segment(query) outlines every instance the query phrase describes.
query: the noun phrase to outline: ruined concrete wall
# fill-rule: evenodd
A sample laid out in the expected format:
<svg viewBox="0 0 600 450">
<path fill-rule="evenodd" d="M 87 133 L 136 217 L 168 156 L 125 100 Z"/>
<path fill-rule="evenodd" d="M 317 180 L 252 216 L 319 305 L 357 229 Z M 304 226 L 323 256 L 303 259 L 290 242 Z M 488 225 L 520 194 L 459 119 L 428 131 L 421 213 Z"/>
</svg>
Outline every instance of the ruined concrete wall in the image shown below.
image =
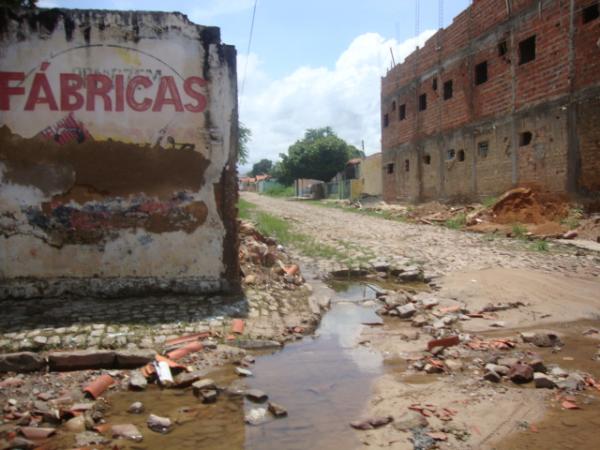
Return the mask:
<svg viewBox="0 0 600 450">
<path fill-rule="evenodd" d="M 598 117 L 598 104 L 590 100 L 598 97 L 600 86 L 600 18 L 591 18 L 599 2 L 587 0 L 478 0 L 454 19 L 449 27 L 438 32 L 383 78 L 381 91 L 383 160 L 410 161 L 410 174 L 401 169 L 392 174 L 383 171 L 384 197 L 387 201 L 472 198 L 494 195 L 519 184 L 535 184 L 552 191 L 598 196 L 600 177 L 595 169 L 600 147 L 594 129 L 587 117 Z M 528 41 L 533 40 L 534 53 L 530 59 L 526 58 Z M 484 80 L 478 79 L 480 63 L 486 66 Z"/>
<path fill-rule="evenodd" d="M 362 192 L 366 194 L 377 196 L 382 194 L 382 179 L 381 168 L 382 164 L 381 159 L 381 153 L 377 153 L 369 156 L 362 160 L 360 166 L 361 174 L 360 174 L 363 185 Z"/>
<path fill-rule="evenodd" d="M 114 12 L 54 9 L 20 13 L 0 9 L 0 298 L 50 296 L 66 294 L 117 296 L 166 292 L 193 293 L 237 289 L 238 283 L 235 162 L 237 149 L 237 106 L 235 48 L 221 44 L 218 28 L 194 25 L 179 13 Z"/>
</svg>

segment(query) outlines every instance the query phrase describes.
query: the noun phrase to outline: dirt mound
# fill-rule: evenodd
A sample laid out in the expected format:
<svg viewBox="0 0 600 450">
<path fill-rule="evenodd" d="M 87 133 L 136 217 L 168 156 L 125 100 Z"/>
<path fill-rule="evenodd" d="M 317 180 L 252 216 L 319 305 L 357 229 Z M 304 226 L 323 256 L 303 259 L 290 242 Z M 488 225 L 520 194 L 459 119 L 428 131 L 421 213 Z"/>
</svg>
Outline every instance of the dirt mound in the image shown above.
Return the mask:
<svg viewBox="0 0 600 450">
<path fill-rule="evenodd" d="M 508 191 L 491 207 L 492 215 L 491 220 L 496 223 L 503 224 L 517 223 L 536 224 L 542 224 L 548 222 L 558 222 L 568 216 L 569 212 L 569 205 L 565 198 L 559 195 L 541 192 L 530 188 L 520 187 Z"/>
</svg>

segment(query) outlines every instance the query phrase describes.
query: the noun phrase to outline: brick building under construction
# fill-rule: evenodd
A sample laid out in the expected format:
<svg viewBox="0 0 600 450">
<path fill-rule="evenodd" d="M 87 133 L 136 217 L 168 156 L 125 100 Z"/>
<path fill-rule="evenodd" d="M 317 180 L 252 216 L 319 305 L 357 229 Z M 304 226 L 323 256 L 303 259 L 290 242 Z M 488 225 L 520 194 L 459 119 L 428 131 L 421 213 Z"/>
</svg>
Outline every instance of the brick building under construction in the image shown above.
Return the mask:
<svg viewBox="0 0 600 450">
<path fill-rule="evenodd" d="M 600 195 L 600 2 L 587 0 L 476 0 L 445 29 L 441 29 L 402 63 L 395 66 L 382 78 L 381 105 L 382 110 L 383 196 L 386 201 L 424 201 L 432 199 L 458 200 L 498 194 L 516 185 L 536 185 L 553 192 L 596 198 Z"/>
</svg>

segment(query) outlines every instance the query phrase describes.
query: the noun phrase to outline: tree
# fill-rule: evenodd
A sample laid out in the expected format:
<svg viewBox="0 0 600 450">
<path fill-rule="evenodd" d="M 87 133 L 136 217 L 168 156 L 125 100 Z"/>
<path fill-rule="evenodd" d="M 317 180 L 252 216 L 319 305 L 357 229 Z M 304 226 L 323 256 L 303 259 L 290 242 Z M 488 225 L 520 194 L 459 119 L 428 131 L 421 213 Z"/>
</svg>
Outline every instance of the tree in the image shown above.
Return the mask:
<svg viewBox="0 0 600 450">
<path fill-rule="evenodd" d="M 36 6 L 37 0 L 0 0 L 0 7 L 7 7 L 12 9 L 27 8 L 35 8 Z"/>
<path fill-rule="evenodd" d="M 247 144 L 251 139 L 252 133 L 250 129 L 245 126 L 240 121 L 239 125 L 238 140 L 238 163 L 242 165 L 248 163 L 248 148 Z"/>
<path fill-rule="evenodd" d="M 280 154 L 281 161 L 277 163 L 272 171 L 272 175 L 285 184 L 291 184 L 296 178 L 307 178 L 328 181 L 337 173 L 342 170 L 349 159 L 362 156 L 362 152 L 338 137 L 330 127 L 306 130 L 304 137 L 289 147 L 287 154 Z"/>
<path fill-rule="evenodd" d="M 253 165 L 251 172 L 248 174 L 252 177 L 254 177 L 261 174 L 270 174 L 271 170 L 273 166 L 273 162 L 267 159 L 263 159 L 258 162 L 254 164 Z"/>
</svg>

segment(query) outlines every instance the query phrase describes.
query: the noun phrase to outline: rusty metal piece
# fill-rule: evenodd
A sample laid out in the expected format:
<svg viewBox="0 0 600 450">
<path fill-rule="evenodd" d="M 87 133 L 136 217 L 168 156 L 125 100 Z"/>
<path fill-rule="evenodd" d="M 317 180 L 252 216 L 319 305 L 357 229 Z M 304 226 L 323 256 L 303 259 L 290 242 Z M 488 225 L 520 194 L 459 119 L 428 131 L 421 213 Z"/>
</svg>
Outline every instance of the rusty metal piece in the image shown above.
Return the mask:
<svg viewBox="0 0 600 450">
<path fill-rule="evenodd" d="M 188 354 L 197 352 L 203 350 L 203 345 L 200 341 L 191 342 L 184 346 L 167 353 L 167 357 L 172 360 L 175 361 L 182 358 Z"/>
<path fill-rule="evenodd" d="M 108 389 L 111 385 L 115 383 L 115 381 L 109 374 L 104 374 L 97 378 L 91 383 L 82 390 L 87 393 L 95 399 Z"/>
<path fill-rule="evenodd" d="M 233 319 L 231 325 L 232 329 L 232 333 L 238 334 L 242 334 L 244 329 L 244 321 L 241 319 Z"/>
</svg>

